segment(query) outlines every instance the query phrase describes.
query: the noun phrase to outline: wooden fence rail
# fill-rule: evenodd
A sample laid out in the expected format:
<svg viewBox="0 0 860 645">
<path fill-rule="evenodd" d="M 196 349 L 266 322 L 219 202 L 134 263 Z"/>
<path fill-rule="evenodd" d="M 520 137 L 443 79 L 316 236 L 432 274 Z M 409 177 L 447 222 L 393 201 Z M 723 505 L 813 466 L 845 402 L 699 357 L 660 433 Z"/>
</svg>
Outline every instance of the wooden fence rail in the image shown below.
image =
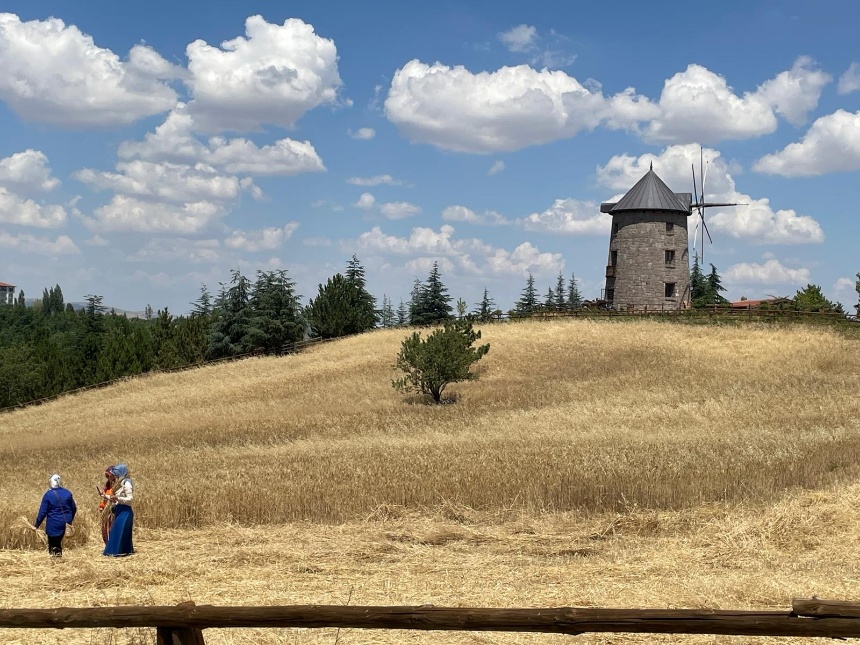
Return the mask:
<svg viewBox="0 0 860 645">
<path fill-rule="evenodd" d="M 794 599 L 792 611 L 749 611 L 690 609 L 518 608 L 459 608 L 423 606 L 197 606 L 190 602 L 175 606 L 143 606 L 37 609 L 0 609 L 0 628 L 123 628 L 156 627 L 158 644 L 202 645 L 204 628 L 333 628 L 531 632 L 575 635 L 591 632 L 688 634 L 845 638 L 860 637 L 860 603 L 814 599 Z"/>
</svg>

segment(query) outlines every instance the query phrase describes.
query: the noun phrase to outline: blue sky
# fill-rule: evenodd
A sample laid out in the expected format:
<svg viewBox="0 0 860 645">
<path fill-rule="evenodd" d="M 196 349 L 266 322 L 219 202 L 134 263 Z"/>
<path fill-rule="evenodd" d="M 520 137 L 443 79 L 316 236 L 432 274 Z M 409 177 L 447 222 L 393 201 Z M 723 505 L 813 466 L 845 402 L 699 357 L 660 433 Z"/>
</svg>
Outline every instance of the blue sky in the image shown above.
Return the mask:
<svg viewBox="0 0 860 645">
<path fill-rule="evenodd" d="M 744 202 L 742 208 L 709 210 L 705 262 L 716 264 L 732 299 L 791 294 L 811 281 L 832 298 L 852 307 L 860 234 L 852 207 L 860 162 L 860 50 L 855 43 L 860 7 L 853 2 L 591 3 L 549 2 L 259 2 L 81 3 L 5 0 L 0 11 L 0 106 L 0 280 L 18 285 L 31 297 L 58 282 L 69 301 L 93 292 L 120 309 L 163 308 L 183 314 L 204 283 L 214 292 L 232 270 L 287 269 L 305 300 L 357 253 L 377 299 L 407 300 L 414 278 L 424 279 L 435 260 L 453 296 L 475 304 L 485 288 L 504 310 L 513 305 L 531 271 L 544 294 L 561 273 L 576 274 L 585 297 L 599 297 L 608 247 L 609 215 L 599 215 L 599 203 L 621 196 L 654 162 L 654 170 L 677 192 L 691 192 L 690 166 L 704 146 L 708 200 Z"/>
</svg>

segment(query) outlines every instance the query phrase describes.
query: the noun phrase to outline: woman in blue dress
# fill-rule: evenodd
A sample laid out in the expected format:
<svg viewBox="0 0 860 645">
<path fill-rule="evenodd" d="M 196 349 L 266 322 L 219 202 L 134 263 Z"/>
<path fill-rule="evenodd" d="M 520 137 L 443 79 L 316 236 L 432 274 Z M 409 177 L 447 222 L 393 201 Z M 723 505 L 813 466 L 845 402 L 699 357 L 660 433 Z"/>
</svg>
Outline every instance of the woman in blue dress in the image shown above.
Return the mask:
<svg viewBox="0 0 860 645">
<path fill-rule="evenodd" d="M 132 507 L 133 495 L 133 483 L 129 476 L 128 468 L 124 463 L 107 468 L 106 474 L 111 484 L 111 494 L 104 497 L 113 504 L 112 509 L 114 518 L 103 553 L 103 555 L 117 557 L 130 555 L 134 552 L 132 535 L 134 516 Z"/>
<path fill-rule="evenodd" d="M 44 493 L 35 523 L 31 527 L 35 532 L 44 520 L 47 538 L 49 554 L 55 557 L 62 557 L 62 542 L 66 532 L 66 527 L 72 525 L 77 511 L 76 504 L 70 491 L 60 485 L 60 474 L 52 474 L 49 480 L 49 489 Z"/>
</svg>

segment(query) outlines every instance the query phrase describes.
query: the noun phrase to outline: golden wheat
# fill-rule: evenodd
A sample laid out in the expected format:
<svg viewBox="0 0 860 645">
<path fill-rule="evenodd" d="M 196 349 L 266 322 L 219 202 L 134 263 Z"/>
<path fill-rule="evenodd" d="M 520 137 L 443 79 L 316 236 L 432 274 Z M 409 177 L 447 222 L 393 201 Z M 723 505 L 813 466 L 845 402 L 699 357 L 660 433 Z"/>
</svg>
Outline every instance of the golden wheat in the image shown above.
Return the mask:
<svg viewBox="0 0 860 645">
<path fill-rule="evenodd" d="M 351 604 L 450 604 L 494 606 L 565 604 L 716 606 L 788 606 L 791 594 L 860 595 L 848 550 L 858 530 L 830 522 L 823 512 L 811 523 L 803 516 L 823 498 L 849 517 L 839 486 L 854 482 L 860 461 L 860 344 L 848 336 L 823 328 L 683 326 L 659 322 L 553 321 L 485 326 L 483 333 L 492 350 L 477 366 L 480 381 L 452 386 L 459 402 L 436 407 L 401 398 L 391 387 L 392 365 L 405 331 L 380 331 L 316 347 L 295 356 L 254 359 L 176 374 L 147 376 L 0 417 L 0 548 L 37 550 L 0 552 L 2 572 L 15 571 L 13 585 L 0 592 L 0 604 L 107 604 L 101 584 L 112 576 L 110 598 L 123 586 L 122 601 L 242 603 L 343 602 L 352 586 L 359 590 Z M 107 464 L 128 462 L 136 485 L 136 523 L 142 556 L 114 565 L 100 561 L 95 487 Z M 83 512 L 65 562 L 50 569 L 36 537 L 17 518 L 34 516 L 45 481 L 53 470 L 62 473 Z M 345 642 L 560 642 L 549 637 L 404 634 L 351 634 Z M 332 634 L 223 631 L 215 642 L 332 642 Z M 816 562 L 804 552 L 826 553 L 834 527 L 839 530 L 839 562 Z M 32 593 L 25 589 L 42 575 L 60 576 L 62 599 L 37 582 Z M 790 491 L 819 488 L 821 498 Z"/>
</svg>

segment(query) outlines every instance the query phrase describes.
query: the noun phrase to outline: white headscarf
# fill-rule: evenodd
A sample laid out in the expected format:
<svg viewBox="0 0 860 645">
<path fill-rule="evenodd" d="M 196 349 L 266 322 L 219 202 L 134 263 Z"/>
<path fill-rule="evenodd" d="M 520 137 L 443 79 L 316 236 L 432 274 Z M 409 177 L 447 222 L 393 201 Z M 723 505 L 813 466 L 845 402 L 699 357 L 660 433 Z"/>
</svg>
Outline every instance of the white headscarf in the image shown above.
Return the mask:
<svg viewBox="0 0 860 645">
<path fill-rule="evenodd" d="M 55 489 L 60 487 L 60 475 L 55 473 L 50 476 L 49 480 L 49 484 L 51 489 Z"/>
</svg>

